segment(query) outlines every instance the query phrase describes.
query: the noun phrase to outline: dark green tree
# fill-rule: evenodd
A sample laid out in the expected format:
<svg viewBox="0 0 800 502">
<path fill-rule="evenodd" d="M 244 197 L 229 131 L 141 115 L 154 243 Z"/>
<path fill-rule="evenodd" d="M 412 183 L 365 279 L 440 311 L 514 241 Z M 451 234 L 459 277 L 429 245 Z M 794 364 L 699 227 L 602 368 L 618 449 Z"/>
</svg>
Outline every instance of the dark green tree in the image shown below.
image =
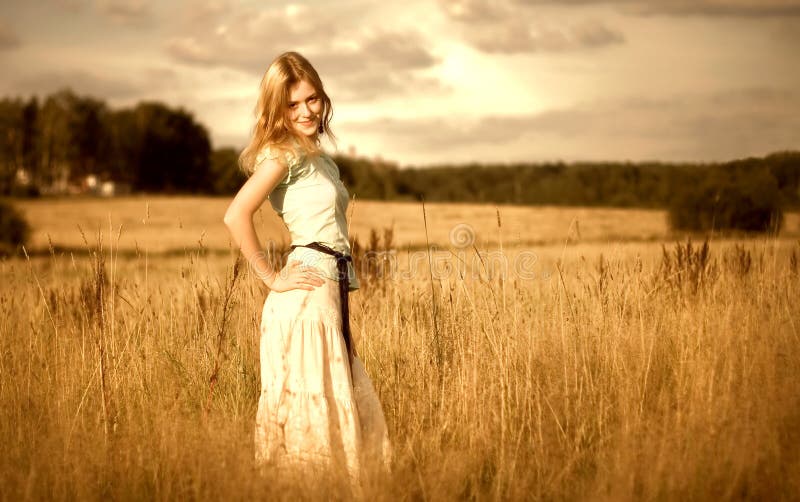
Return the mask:
<svg viewBox="0 0 800 502">
<path fill-rule="evenodd" d="M 104 102 L 88 97 L 71 96 L 67 117 L 70 146 L 67 159 L 70 166 L 70 180 L 75 182 L 90 174 L 107 174 L 107 165 L 110 154 L 109 150 L 110 136 L 108 130 L 108 110 Z"/>
<path fill-rule="evenodd" d="M 0 103 L 0 195 L 7 195 L 11 193 L 13 187 L 19 160 L 21 142 L 22 106 L 20 100 L 2 99 Z"/>
<path fill-rule="evenodd" d="M 25 244 L 30 232 L 30 228 L 23 215 L 10 204 L 0 199 L 0 256 L 13 253 L 21 246 Z"/>
<path fill-rule="evenodd" d="M 757 159 L 748 159 L 693 172 L 683 173 L 684 181 L 682 188 L 675 193 L 669 207 L 669 218 L 672 228 L 679 230 L 704 231 L 725 231 L 738 230 L 752 232 L 776 231 L 780 228 L 783 213 L 780 203 L 778 183 L 767 167 Z"/>
<path fill-rule="evenodd" d="M 233 194 L 239 189 L 246 179 L 246 177 L 239 167 L 238 160 L 238 152 L 232 148 L 221 148 L 216 150 L 212 153 L 210 169 L 210 181 L 211 191 L 216 194 Z"/>
<path fill-rule="evenodd" d="M 135 113 L 139 133 L 138 170 L 134 185 L 137 190 L 147 191 L 188 192 L 209 192 L 211 144 L 206 129 L 194 120 L 190 114 L 182 110 L 173 110 L 159 103 L 144 103 L 136 106 Z"/>
</svg>

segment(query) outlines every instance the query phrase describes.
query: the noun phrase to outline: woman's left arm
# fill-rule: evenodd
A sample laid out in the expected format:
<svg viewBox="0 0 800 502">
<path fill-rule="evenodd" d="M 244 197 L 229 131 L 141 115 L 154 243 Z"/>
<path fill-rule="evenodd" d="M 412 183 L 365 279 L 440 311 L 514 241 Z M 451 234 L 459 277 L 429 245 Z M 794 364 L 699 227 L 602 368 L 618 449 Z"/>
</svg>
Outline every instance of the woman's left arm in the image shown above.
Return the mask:
<svg viewBox="0 0 800 502">
<path fill-rule="evenodd" d="M 289 273 L 286 277 L 279 277 L 276 270 L 272 270 L 259 242 L 253 221 L 253 216 L 268 196 L 288 173 L 286 165 L 274 159 L 265 159 L 237 193 L 224 215 L 224 221 L 236 243 L 252 268 L 261 280 L 269 287 L 276 290 L 305 289 L 310 290 L 324 282 L 309 271 L 300 270 L 299 264 L 290 264 Z"/>
</svg>

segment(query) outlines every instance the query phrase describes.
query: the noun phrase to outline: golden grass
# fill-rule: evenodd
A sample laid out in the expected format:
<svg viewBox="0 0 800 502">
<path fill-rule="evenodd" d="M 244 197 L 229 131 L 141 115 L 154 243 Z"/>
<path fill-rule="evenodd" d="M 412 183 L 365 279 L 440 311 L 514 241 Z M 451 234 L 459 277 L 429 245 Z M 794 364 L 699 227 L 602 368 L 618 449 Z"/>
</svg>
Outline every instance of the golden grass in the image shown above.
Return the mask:
<svg viewBox="0 0 800 502">
<path fill-rule="evenodd" d="M 46 250 L 50 243 L 61 248 L 82 249 L 85 245 L 77 226 L 90 234 L 101 228 L 106 234 L 110 226 L 115 234 L 121 227 L 122 233 L 117 245 L 123 250 L 147 250 L 152 253 L 181 252 L 202 247 L 214 250 L 230 249 L 231 241 L 220 219 L 231 199 L 218 197 L 143 197 L 23 200 L 16 203 L 34 225 L 31 248 Z M 617 209 L 570 207 L 495 206 L 480 204 L 427 203 L 426 208 L 431 245 L 447 246 L 451 244 L 450 232 L 456 225 L 467 224 L 473 227 L 477 246 L 493 245 L 498 242 L 497 209 L 502 214 L 502 236 L 508 244 L 535 245 L 569 242 L 593 242 L 656 241 L 672 239 L 667 223 L 666 213 L 661 210 Z M 394 243 L 400 247 L 419 247 L 426 244 L 421 203 L 357 201 L 349 207 L 351 235 L 366 242 L 372 229 L 394 228 Z M 288 244 L 288 231 L 267 203 L 255 219 L 264 240 L 271 239 L 282 245 Z M 794 212 L 786 215 L 782 237 L 800 237 L 800 213 Z"/>
<path fill-rule="evenodd" d="M 388 280 L 371 282 L 353 296 L 353 326 L 357 343 L 383 403 L 397 455 L 392 475 L 369 477 L 363 492 L 366 499 L 504 499 L 565 500 L 796 499 L 800 489 L 800 302 L 799 244 L 795 239 L 710 242 L 710 259 L 693 273 L 664 268 L 660 242 L 564 242 L 567 229 L 555 223 L 551 235 L 521 234 L 520 242 L 543 240 L 548 245 L 520 246 L 507 232 L 516 216 L 503 217 L 503 229 L 497 230 L 494 209 L 471 206 L 462 218 L 454 205 L 429 205 L 428 221 L 441 247 L 448 243 L 450 222 L 469 223 L 477 230 L 477 250 L 496 260 L 498 245 L 483 245 L 481 234 L 502 235 L 507 264 L 522 256 L 536 255 L 527 280 L 513 274 L 488 276 L 473 248 L 451 248 L 438 253 L 454 270 L 433 280 L 412 251 L 398 253 L 399 272 Z M 164 214 L 151 205 L 151 227 L 138 230 L 139 254 L 115 255 L 117 228 L 103 236 L 105 251 L 94 255 L 63 253 L 0 262 L 3 283 L 0 287 L 0 410 L 0 484 L 1 499 L 245 499 L 348 498 L 346 483 L 336 478 L 291 479 L 273 472 L 258 477 L 253 466 L 252 433 L 258 389 L 257 325 L 265 293 L 247 272 L 230 288 L 234 254 L 205 254 L 177 239 L 164 249 L 188 249 L 185 253 L 150 257 L 146 252 L 173 238 L 179 212 L 187 235 L 216 225 L 222 200 L 205 201 L 193 211 L 177 212 L 191 203 L 163 199 Z M 403 243 L 417 243 L 424 231 L 409 225 L 416 218 L 391 205 Z M 69 204 L 52 209 L 43 201 L 25 206 L 28 215 L 57 213 L 64 226 Z M 53 232 L 60 246 L 83 246 L 79 232 L 66 226 Z M 580 221 L 584 240 L 590 222 L 626 214 L 587 211 Z M 143 201 L 130 199 L 132 215 L 113 215 L 135 226 Z M 374 214 L 383 205 L 362 202 L 353 215 Z M 206 413 L 210 378 L 219 363 L 219 376 Z M 228 320 L 222 325 L 224 299 L 230 291 L 233 304 Z M 208 229 L 206 239 L 226 248 Z M 100 205 L 92 214 L 109 222 Z M 221 332 L 222 359 L 216 355 Z"/>
</svg>

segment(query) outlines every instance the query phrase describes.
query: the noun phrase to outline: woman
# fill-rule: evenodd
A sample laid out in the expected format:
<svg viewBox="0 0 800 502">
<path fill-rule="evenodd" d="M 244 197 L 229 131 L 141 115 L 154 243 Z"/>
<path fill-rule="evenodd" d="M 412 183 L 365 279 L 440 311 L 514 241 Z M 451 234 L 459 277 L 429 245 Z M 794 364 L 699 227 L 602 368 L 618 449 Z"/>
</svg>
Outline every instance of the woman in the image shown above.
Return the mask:
<svg viewBox="0 0 800 502">
<path fill-rule="evenodd" d="M 319 134 L 330 134 L 331 102 L 315 69 L 298 53 L 288 51 L 274 60 L 262 78 L 252 139 L 239 158 L 243 169 L 250 175 L 227 209 L 224 221 L 249 264 L 270 290 L 262 312 L 260 349 L 261 390 L 256 421 L 255 446 L 258 463 L 342 466 L 355 478 L 366 466 L 386 465 L 391 454 L 383 413 L 372 385 L 350 342 L 346 294 L 359 286 L 351 262 L 345 215 L 349 195 L 341 182 L 336 164 L 319 147 Z M 279 271 L 273 269 L 261 248 L 252 219 L 266 197 L 287 225 L 293 245 L 286 267 Z"/>
</svg>

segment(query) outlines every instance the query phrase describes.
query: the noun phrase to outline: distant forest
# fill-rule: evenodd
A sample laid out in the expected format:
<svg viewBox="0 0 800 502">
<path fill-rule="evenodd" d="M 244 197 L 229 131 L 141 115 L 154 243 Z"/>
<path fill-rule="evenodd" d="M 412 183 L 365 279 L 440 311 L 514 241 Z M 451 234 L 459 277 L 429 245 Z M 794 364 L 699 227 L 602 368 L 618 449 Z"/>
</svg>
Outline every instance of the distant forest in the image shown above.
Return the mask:
<svg viewBox="0 0 800 502">
<path fill-rule="evenodd" d="M 195 120 L 190 112 L 155 102 L 145 102 L 130 108 L 112 110 L 102 100 L 77 95 L 66 89 L 40 100 L 13 98 L 0 99 L 0 195 L 32 195 L 63 192 L 66 186 L 79 186 L 88 174 L 128 187 L 131 192 L 166 193 L 231 194 L 245 181 L 237 166 L 238 151 L 233 148 L 212 149 L 207 128 Z M 600 162 L 443 165 L 423 168 L 400 168 L 394 163 L 364 158 L 335 156 L 343 181 L 358 199 L 413 200 L 495 203 L 668 208 L 679 194 L 705 184 L 746 186 L 748 197 L 777 197 L 782 208 L 800 208 L 800 153 L 791 151 L 721 163 Z"/>
<path fill-rule="evenodd" d="M 361 199 L 424 199 L 430 201 L 486 202 L 531 205 L 568 205 L 660 208 L 668 206 L 678 194 L 697 186 L 746 185 L 767 196 L 777 196 L 783 208 L 800 208 L 800 152 L 779 152 L 760 158 L 751 158 L 711 164 L 686 164 L 611 162 L 484 164 L 397 169 L 393 165 L 345 157 L 336 157 L 344 181 Z"/>
</svg>

